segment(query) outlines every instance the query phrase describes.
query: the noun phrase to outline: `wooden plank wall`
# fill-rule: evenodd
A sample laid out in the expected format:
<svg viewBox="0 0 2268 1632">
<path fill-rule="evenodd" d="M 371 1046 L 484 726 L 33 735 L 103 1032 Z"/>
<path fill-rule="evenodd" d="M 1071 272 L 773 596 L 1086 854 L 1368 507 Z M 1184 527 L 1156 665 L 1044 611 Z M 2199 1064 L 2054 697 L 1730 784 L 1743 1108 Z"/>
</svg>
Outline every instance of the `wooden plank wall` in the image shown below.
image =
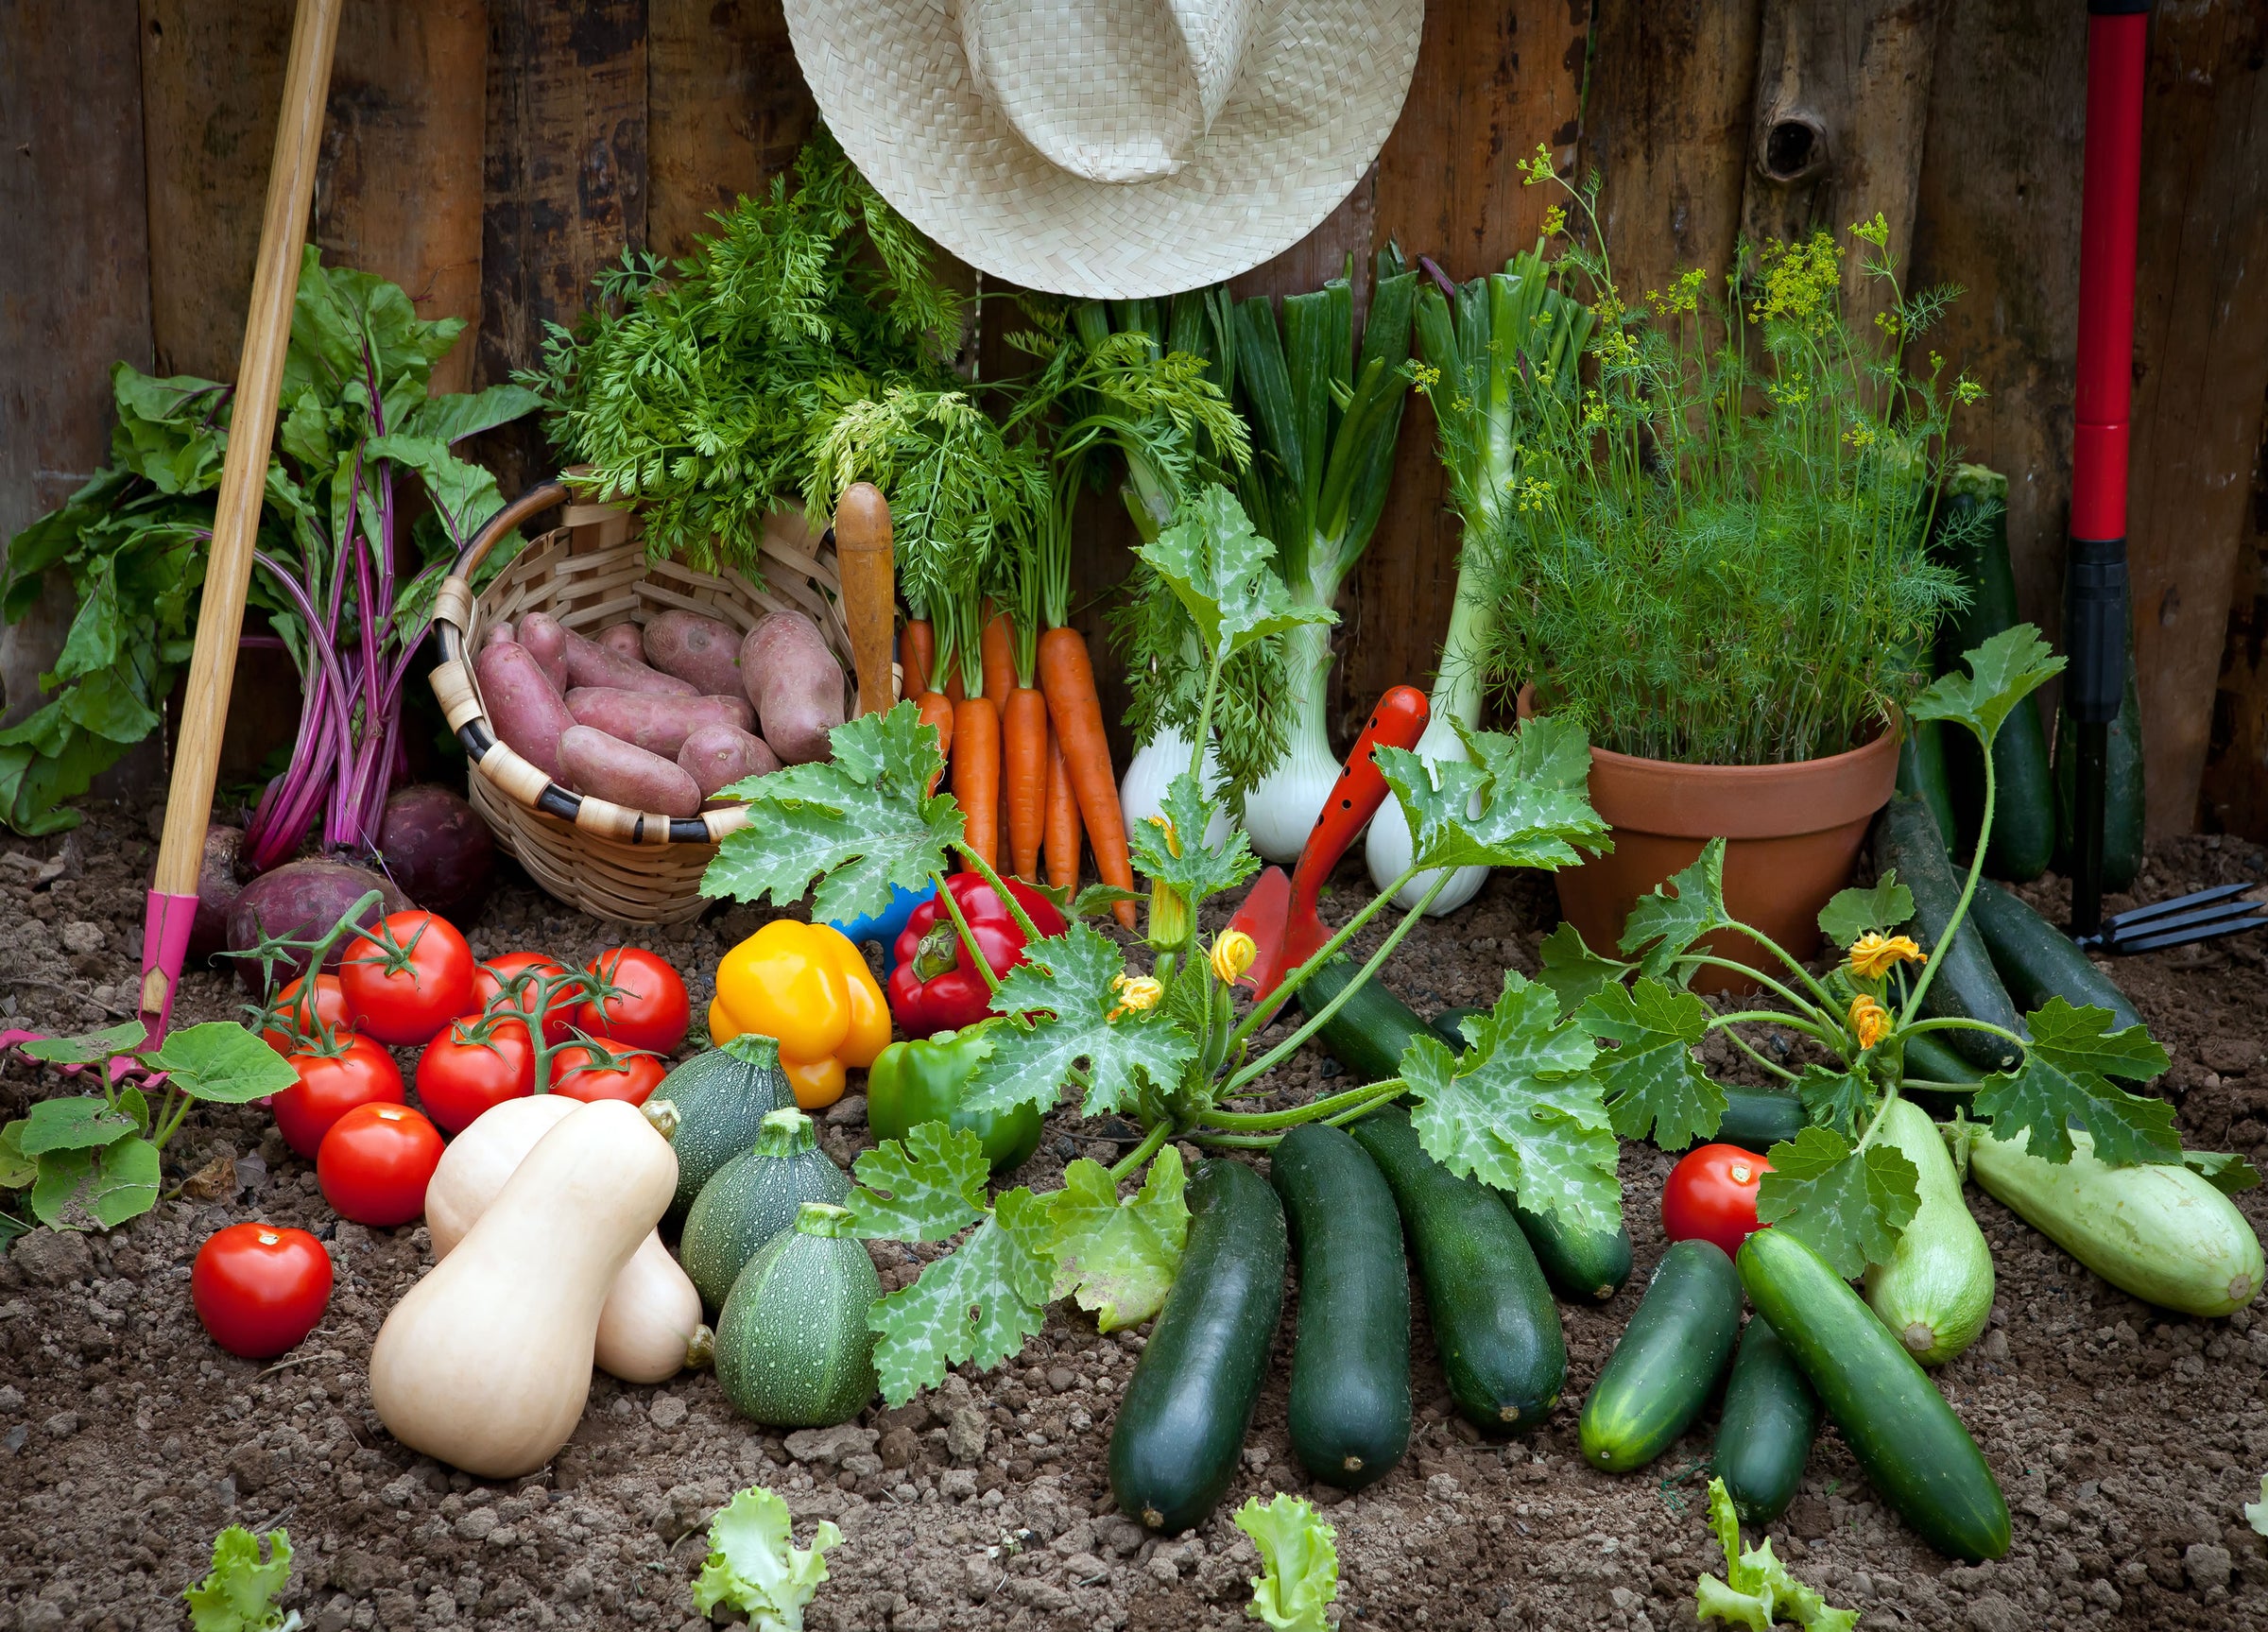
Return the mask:
<svg viewBox="0 0 2268 1632">
<path fill-rule="evenodd" d="M 1305 289 L 1390 239 L 1469 278 L 1533 240 L 1545 197 L 1521 186 L 1513 163 L 1544 144 L 1564 165 L 1603 169 L 1609 232 L 1626 289 L 1641 291 L 1694 263 L 1721 271 L 1740 232 L 1781 235 L 1884 212 L 1919 281 L 1957 281 L 1969 290 L 1933 343 L 1992 390 L 1959 429 L 1969 453 L 2012 475 L 2011 536 L 2024 611 L 2055 627 L 2065 524 L 2085 44 L 2083 9 L 2060 0 L 1435 0 L 1404 117 L 1356 193 L 1300 246 L 1236 282 L 1240 295 Z M 713 212 L 786 166 L 815 119 L 776 0 L 348 0 L 313 231 L 326 250 L 405 283 L 426 311 L 473 318 L 478 336 L 450 360 L 454 382 L 494 383 L 536 359 L 547 322 L 573 320 L 594 272 L 628 247 L 682 254 Z M 102 455 L 104 369 L 112 357 L 224 377 L 235 364 L 291 0 L 0 0 L 0 116 L 8 130 L 0 275 L 0 531 L 19 525 Z M 2153 35 L 2137 365 L 2133 550 L 2154 827 L 2177 831 L 2197 819 L 2268 835 L 2268 504 L 2255 476 L 2268 382 L 2268 303 L 2254 287 L 2268 242 L 2268 11 L 2242 0 L 2163 8 Z M 1456 542 L 1421 402 L 1407 416 L 1393 503 L 1342 610 L 1341 717 L 1394 681 L 1429 674 L 1453 587 Z M 1098 505 L 1079 576 L 1091 632 L 1125 564 L 1124 521 Z M 548 471 L 541 435 L 522 426 L 484 448 L 508 489 Z"/>
</svg>

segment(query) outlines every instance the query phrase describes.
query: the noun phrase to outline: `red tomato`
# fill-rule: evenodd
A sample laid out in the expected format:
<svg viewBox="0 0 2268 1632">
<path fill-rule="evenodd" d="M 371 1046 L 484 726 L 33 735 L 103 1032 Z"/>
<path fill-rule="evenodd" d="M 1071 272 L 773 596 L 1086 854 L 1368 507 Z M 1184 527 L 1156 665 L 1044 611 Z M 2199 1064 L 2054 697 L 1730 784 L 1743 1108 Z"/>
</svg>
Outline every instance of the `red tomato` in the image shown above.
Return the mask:
<svg viewBox="0 0 2268 1632">
<path fill-rule="evenodd" d="M 615 1067 L 600 1063 L 594 1051 L 580 1044 L 569 1044 L 553 1055 L 553 1092 L 585 1102 L 610 1098 L 642 1106 L 666 1074 L 661 1061 L 645 1055 L 629 1056 Z"/>
<path fill-rule="evenodd" d="M 369 1104 L 347 1112 L 325 1136 L 317 1160 L 318 1179 L 325 1198 L 341 1217 L 366 1226 L 388 1228 L 409 1222 L 422 1214 L 426 1189 L 445 1147 L 439 1133 L 424 1115 L 401 1104 Z"/>
<path fill-rule="evenodd" d="M 477 1023 L 469 1020 L 457 1022 L 429 1041 L 416 1066 L 416 1087 L 421 1108 L 438 1126 L 455 1135 L 487 1110 L 505 1100 L 532 1094 L 534 1085 L 534 1052 L 524 1023 L 507 1020 L 489 1025 L 486 1039 L 479 1038 Z"/>
<path fill-rule="evenodd" d="M 504 994 L 504 984 L 524 971 L 532 971 L 541 979 L 556 978 L 567 972 L 556 960 L 533 952 L 518 952 L 481 961 L 475 969 L 473 1001 L 466 1012 L 487 1014 Z M 578 1000 L 572 988 L 558 990 L 544 1012 L 542 1030 L 546 1043 L 555 1046 L 568 1037 L 574 1009 Z M 514 1006 L 533 1007 L 539 995 L 532 981 L 522 991 Z"/>
<path fill-rule="evenodd" d="M 228 1226 L 211 1236 L 198 1252 L 192 1270 L 192 1299 L 197 1314 L 215 1343 L 232 1354 L 254 1360 L 273 1358 L 298 1345 L 321 1319 L 334 1285 L 333 1265 L 322 1245 L 307 1231 L 249 1222 Z"/>
<path fill-rule="evenodd" d="M 278 1013 L 263 1033 L 263 1039 L 276 1052 L 288 1057 L 303 1039 L 314 1039 L 320 1026 L 327 1026 L 336 1035 L 352 1029 L 352 1021 L 337 975 L 318 974 L 312 1017 L 302 1015 L 296 1005 L 301 995 L 303 979 L 294 980 L 280 991 L 275 1006 Z M 302 1036 L 291 1035 L 294 1028 Z"/>
<path fill-rule="evenodd" d="M 397 1046 L 421 1046 L 473 1006 L 474 968 L 472 953 L 462 935 L 447 920 L 425 911 L 408 911 L 389 915 L 373 934 L 359 935 L 350 942 L 340 966 L 340 983 L 360 1030 L 382 1042 Z"/>
<path fill-rule="evenodd" d="M 279 1129 L 291 1148 L 303 1157 L 315 1158 L 329 1128 L 346 1112 L 364 1104 L 377 1102 L 400 1105 L 406 1101 L 402 1076 L 389 1052 L 367 1037 L 347 1032 L 342 1052 L 335 1057 L 302 1049 L 286 1057 L 301 1080 L 273 1097 L 271 1104 Z"/>
<path fill-rule="evenodd" d="M 1729 1255 L 1736 1253 L 1745 1237 L 1760 1228 L 1757 1213 L 1757 1189 L 1762 1174 L 1773 1170 L 1765 1158 L 1732 1144 L 1712 1143 L 1694 1148 L 1677 1162 L 1664 1185 L 1661 1208 L 1664 1233 L 1672 1240 L 1700 1239 L 1713 1243 Z"/>
<path fill-rule="evenodd" d="M 690 1002 L 683 980 L 665 959 L 641 948 L 607 950 L 585 968 L 618 992 L 597 1003 L 586 1001 L 576 1009 L 575 1023 L 584 1034 L 664 1055 L 674 1052 L 684 1039 L 690 1025 Z"/>
</svg>

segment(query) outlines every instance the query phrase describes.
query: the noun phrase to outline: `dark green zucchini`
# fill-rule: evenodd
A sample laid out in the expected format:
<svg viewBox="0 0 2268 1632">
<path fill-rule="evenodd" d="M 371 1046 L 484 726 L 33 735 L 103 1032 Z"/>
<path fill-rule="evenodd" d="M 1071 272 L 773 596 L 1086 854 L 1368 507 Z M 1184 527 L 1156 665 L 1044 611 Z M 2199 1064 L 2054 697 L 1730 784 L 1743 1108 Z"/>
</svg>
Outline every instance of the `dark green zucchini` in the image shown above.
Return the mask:
<svg viewBox="0 0 2268 1632">
<path fill-rule="evenodd" d="M 1363 986 L 1315 1034 L 1316 1039 L 1358 1083 L 1379 1082 L 1399 1074 L 1400 1057 L 1412 1039 L 1420 1036 L 1441 1037 L 1419 1015 L 1375 978 Z M 1341 955 L 1323 964 L 1297 991 L 1297 1001 L 1310 1017 L 1322 1010 L 1349 982 L 1359 967 Z"/>
<path fill-rule="evenodd" d="M 1714 1471 L 1723 1479 L 1742 1520 L 1762 1527 L 1783 1514 L 1796 1493 L 1816 1430 L 1818 1400 L 1791 1353 L 1761 1314 L 1748 1320 L 1728 1375 L 1713 1458 Z"/>
<path fill-rule="evenodd" d="M 1915 1531 L 1941 1553 L 1971 1562 L 2001 1557 L 2011 1545 L 2010 1514 L 1997 1482 L 1972 1437 L 1912 1355 L 1830 1265 L 1786 1229 L 1757 1230 L 1744 1243 L 1738 1260 L 1741 1280 L 1757 1308 L 1792 1352 L 1873 1486 Z"/>
<path fill-rule="evenodd" d="M 1289 1398 L 1289 1434 L 1295 1455 L 1313 1477 L 1343 1489 L 1359 1489 L 1380 1479 L 1400 1460 L 1408 1446 L 1411 1419 L 1409 1288 L 1401 1228 L 1391 1191 L 1368 1154 L 1343 1129 L 1310 1123 L 1287 1133 L 1272 1153 L 1270 1178 L 1283 1206 L 1298 1264 L 1297 1329 Z"/>
<path fill-rule="evenodd" d="M 1531 1211 L 1513 1199 L 1511 1209 L 1550 1285 L 1559 1297 L 1576 1302 L 1602 1303 L 1610 1299 L 1627 1280 L 1632 1269 L 1632 1241 L 1625 1226 L 1613 1231 L 1588 1231 L 1569 1226 L 1558 1214 Z"/>
<path fill-rule="evenodd" d="M 1941 835 L 1925 804 L 1895 792 L 1875 827 L 1875 850 L 1878 870 L 1894 869 L 1914 895 L 1918 938 L 1927 952 L 1938 945 L 1959 902 L 1962 881 L 1954 876 Z M 1933 1018 L 1955 1017 L 1982 1021 L 2013 1032 L 2020 1030 L 2021 1019 L 1994 969 L 1972 915 L 1966 917 L 1933 978 L 1922 1009 Z M 2016 1048 L 1982 1031 L 1959 1030 L 1942 1034 L 1951 1047 L 1973 1063 L 1991 1071 L 2012 1067 L 2019 1057 Z"/>
<path fill-rule="evenodd" d="M 1617 1346 L 1584 1402 L 1578 1438 L 1585 1457 L 1602 1469 L 1622 1473 L 1644 1467 L 1674 1443 L 1698 1416 L 1725 1370 L 1739 1333 L 1742 1308 L 1740 1278 L 1723 1251 L 1709 1241 L 1690 1240 L 1672 1243 Z"/>
<path fill-rule="evenodd" d="M 1981 466 L 1962 465 L 1947 482 L 1936 545 L 1941 558 L 1961 575 L 1971 595 L 1966 608 L 1948 616 L 1939 627 L 1936 664 L 1939 674 L 1964 672 L 1963 655 L 2019 622 L 2006 533 L 2006 476 Z M 1989 874 L 2021 883 L 2036 877 L 2049 865 L 2054 850 L 2055 817 L 2048 747 L 2036 699 L 2027 699 L 2008 713 L 1993 747 L 1996 790 L 1994 828 L 1985 850 Z M 1959 822 L 1959 854 L 1972 854 L 1984 807 L 1983 757 L 1974 737 L 1957 726 L 1941 733 L 1943 753 Z"/>
<path fill-rule="evenodd" d="M 679 1180 L 664 1223 L 672 1230 L 679 1229 L 704 1184 L 729 1161 L 749 1151 L 756 1142 L 764 1118 L 774 1110 L 797 1108 L 793 1091 L 780 1066 L 777 1040 L 750 1034 L 696 1056 L 672 1069 L 654 1091 L 647 1104 L 649 1115 L 659 1116 L 665 1103 L 675 1113 L 674 1128 L 667 1132 L 678 1159 Z"/>
<path fill-rule="evenodd" d="M 1981 883 L 1969 909 L 1993 964 L 2012 998 L 2029 1013 L 2057 996 L 2075 1006 L 2097 1006 L 2112 1011 L 2115 1030 L 2142 1023 L 2140 1017 L 2116 985 L 2072 941 L 2016 896 L 1990 883 Z"/>
<path fill-rule="evenodd" d="M 1735 1144 L 1761 1153 L 1773 1143 L 1793 1140 L 1809 1122 L 1800 1097 L 1793 1091 L 1726 1085 L 1727 1108 L 1714 1137 L 1714 1142 Z"/>
<path fill-rule="evenodd" d="M 1924 801 L 1942 833 L 1958 833 L 1958 818 L 1946 766 L 1942 723 L 1935 720 L 1905 721 L 1896 789 Z"/>
<path fill-rule="evenodd" d="M 2116 893 L 2130 888 L 2139 873 L 2142 860 L 2146 806 L 2144 764 L 2130 615 L 2122 618 L 2127 632 L 2124 681 L 2120 708 L 2106 733 L 2103 886 Z M 2075 869 L 2074 845 L 2077 727 L 2068 713 L 2057 721 L 2054 767 L 2056 823 L 2055 869 L 2068 875 Z"/>
<path fill-rule="evenodd" d="M 1505 1433 L 1536 1423 L 1554 1406 L 1565 1383 L 1566 1351 L 1559 1313 L 1532 1248 L 1500 1193 L 1471 1178 L 1454 1177 L 1424 1152 L 1405 1113 L 1389 1108 L 1364 1118 L 1350 1130 L 1385 1177 L 1402 1219 L 1424 1289 L 1434 1341 L 1455 1404 L 1469 1420 L 1488 1433 Z"/>
<path fill-rule="evenodd" d="M 1199 1163 L 1186 1194 L 1192 1215 L 1181 1268 L 1126 1388 L 1111 1434 L 1108 1462 L 1111 1487 L 1121 1511 L 1158 1530 L 1176 1534 L 1202 1520 L 1218 1503 L 1235 1473 L 1280 1313 L 1287 1253 L 1284 1213 L 1272 1189 L 1253 1169 L 1232 1160 L 1215 1159 Z"/>
</svg>

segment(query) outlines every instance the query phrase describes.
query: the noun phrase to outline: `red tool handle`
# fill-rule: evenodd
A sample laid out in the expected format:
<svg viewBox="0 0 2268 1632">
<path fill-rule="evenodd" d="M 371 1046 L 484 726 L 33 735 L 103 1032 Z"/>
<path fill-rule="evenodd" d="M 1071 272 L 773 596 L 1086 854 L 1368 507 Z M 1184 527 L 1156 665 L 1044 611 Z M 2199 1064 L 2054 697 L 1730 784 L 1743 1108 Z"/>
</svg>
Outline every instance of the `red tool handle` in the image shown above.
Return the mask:
<svg viewBox="0 0 2268 1632">
<path fill-rule="evenodd" d="M 1412 749 L 1428 724 L 1429 707 L 1425 695 L 1410 685 L 1396 685 L 1383 696 L 1351 749 L 1303 848 L 1293 877 L 1294 912 L 1313 909 L 1317 891 L 1359 833 L 1382 805 L 1389 791 L 1373 757 L 1379 745 Z"/>
</svg>

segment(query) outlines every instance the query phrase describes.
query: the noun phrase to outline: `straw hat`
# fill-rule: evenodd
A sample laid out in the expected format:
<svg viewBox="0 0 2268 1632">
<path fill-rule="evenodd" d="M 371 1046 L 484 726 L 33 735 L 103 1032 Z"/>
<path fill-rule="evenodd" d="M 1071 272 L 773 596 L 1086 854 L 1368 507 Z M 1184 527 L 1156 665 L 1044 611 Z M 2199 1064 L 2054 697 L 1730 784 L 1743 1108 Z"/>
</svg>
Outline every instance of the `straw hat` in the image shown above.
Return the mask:
<svg viewBox="0 0 2268 1632">
<path fill-rule="evenodd" d="M 1023 286 L 1088 297 L 1131 298 L 1169 294 L 1239 274 L 1298 242 L 1347 197 L 1382 147 L 1407 94 L 1420 40 L 1424 0 L 784 0 L 795 51 L 828 126 L 873 185 L 922 232 L 974 266 Z"/>
</svg>

